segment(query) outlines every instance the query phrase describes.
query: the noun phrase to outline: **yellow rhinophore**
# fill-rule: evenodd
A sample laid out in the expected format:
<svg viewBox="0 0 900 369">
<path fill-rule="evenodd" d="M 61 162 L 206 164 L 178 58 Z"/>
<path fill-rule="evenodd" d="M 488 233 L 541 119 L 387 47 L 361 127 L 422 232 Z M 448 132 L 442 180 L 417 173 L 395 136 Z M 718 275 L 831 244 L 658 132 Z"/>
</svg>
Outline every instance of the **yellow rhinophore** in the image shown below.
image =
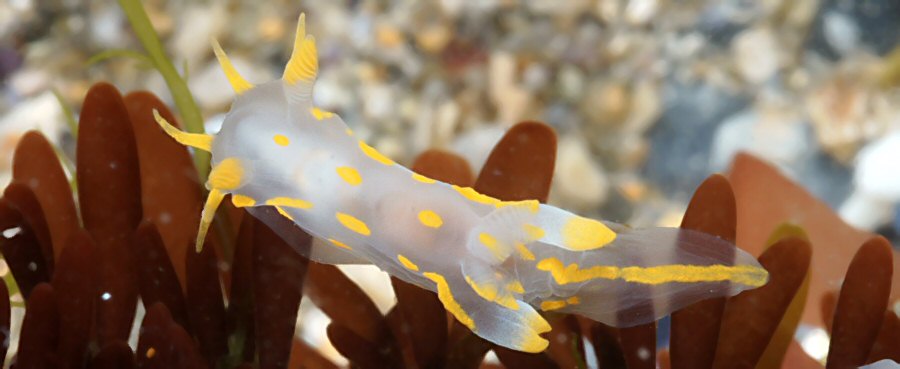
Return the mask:
<svg viewBox="0 0 900 369">
<path fill-rule="evenodd" d="M 173 126 L 154 109 L 153 114 L 156 121 L 165 132 L 179 143 L 183 145 L 192 147 L 210 152 L 213 140 L 213 136 L 205 134 L 193 133 L 184 132 Z"/>
<path fill-rule="evenodd" d="M 436 284 L 439 299 L 447 310 L 451 312 L 457 320 L 474 332 L 476 331 L 476 327 L 474 321 L 465 311 L 454 298 L 449 285 L 443 275 L 432 272 L 427 272 L 422 274 L 424 276 L 432 281 Z"/>
<path fill-rule="evenodd" d="M 235 68 L 226 54 L 217 41 L 214 38 L 211 42 L 216 57 L 228 80 L 234 91 L 239 95 L 248 90 L 252 89 L 254 86 L 242 77 Z"/>
<path fill-rule="evenodd" d="M 242 184 L 244 175 L 244 169 L 240 161 L 235 158 L 226 158 L 213 167 L 207 182 L 207 186 L 210 191 L 202 211 L 200 223 L 195 245 L 197 253 L 202 251 L 203 243 L 216 210 L 221 203 L 227 191 L 237 189 Z"/>
<path fill-rule="evenodd" d="M 282 78 L 291 85 L 297 84 L 299 82 L 311 83 L 315 80 L 318 69 L 317 51 L 314 36 L 305 34 L 305 14 L 301 14 L 298 22 L 292 54 L 287 64 Z"/>
</svg>

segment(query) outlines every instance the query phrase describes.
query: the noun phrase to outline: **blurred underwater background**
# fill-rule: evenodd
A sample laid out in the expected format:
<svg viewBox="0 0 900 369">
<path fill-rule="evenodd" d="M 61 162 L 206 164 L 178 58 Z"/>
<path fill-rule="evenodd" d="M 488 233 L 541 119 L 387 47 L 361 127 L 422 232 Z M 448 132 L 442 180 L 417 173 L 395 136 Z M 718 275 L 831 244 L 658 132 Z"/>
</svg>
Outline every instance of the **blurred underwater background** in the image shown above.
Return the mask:
<svg viewBox="0 0 900 369">
<path fill-rule="evenodd" d="M 0 0 L 0 183 L 7 187 L 0 205 L 2 272 L 9 288 L 8 365 L 14 354 L 34 367 L 106 367 L 168 365 L 222 367 L 423 367 L 674 367 L 818 367 L 886 359 L 900 360 L 900 285 L 896 271 L 900 238 L 900 2 L 888 0 L 706 1 L 684 0 L 515 0 L 173 1 Z M 528 356 L 491 347 L 460 331 L 432 296 L 368 266 L 326 267 L 304 260 L 238 208 L 217 225 L 214 251 L 198 255 L 186 251 L 202 197 L 199 182 L 164 183 L 176 167 L 185 172 L 192 164 L 186 153 L 164 144 L 149 113 L 153 106 L 175 121 L 183 119 L 171 87 L 122 4 L 141 5 L 167 56 L 193 97 L 205 132 L 216 133 L 235 95 L 213 54 L 210 39 L 217 39 L 249 82 L 278 79 L 290 55 L 296 18 L 305 11 L 308 32 L 317 38 L 320 70 L 314 96 L 317 105 L 340 115 L 359 137 L 400 163 L 437 178 L 512 197 L 527 195 L 584 215 L 636 226 L 694 227 L 728 239 L 783 273 L 758 302 L 730 298 L 699 308 L 716 327 L 705 343 L 707 363 L 687 363 L 674 342 L 689 324 L 666 318 L 657 326 L 620 330 L 566 315 L 547 317 L 560 335 L 546 355 Z M 120 156 L 126 173 L 75 179 L 75 173 Z M 123 282 L 104 291 L 102 282 L 66 278 L 121 259 L 135 270 L 98 267 L 97 281 L 121 277 Z M 83 302 L 118 288 L 132 305 L 103 308 L 103 302 Z M 27 334 L 26 303 L 35 299 L 39 308 Z M 35 177 L 67 185 L 36 189 Z M 291 302 L 264 314 L 262 306 L 285 299 Z M 262 243 L 281 245 L 262 254 L 251 246 Z M 94 320 L 71 322 L 69 308 Z M 131 121 L 125 131 L 105 125 L 109 121 Z M 485 177 L 500 169 L 515 176 L 491 180 Z M 115 316 L 116 323 L 103 328 L 97 317 Z M 165 354 L 153 342 L 177 342 Z M 122 230 L 97 234 L 110 221 Z M 80 197 L 58 195 L 71 184 Z M 87 329 L 91 339 L 64 338 Z M 47 350 L 57 353 L 49 363 L 40 359 Z M 503 154 L 504 147 L 517 147 L 519 155 Z M 846 349 L 835 355 L 836 336 Z M 844 301 L 872 301 L 863 308 Z M 94 192 L 92 204 L 79 191 Z M 134 251 L 115 254 L 121 244 Z M 34 343 L 30 353 L 19 344 Z"/>
</svg>

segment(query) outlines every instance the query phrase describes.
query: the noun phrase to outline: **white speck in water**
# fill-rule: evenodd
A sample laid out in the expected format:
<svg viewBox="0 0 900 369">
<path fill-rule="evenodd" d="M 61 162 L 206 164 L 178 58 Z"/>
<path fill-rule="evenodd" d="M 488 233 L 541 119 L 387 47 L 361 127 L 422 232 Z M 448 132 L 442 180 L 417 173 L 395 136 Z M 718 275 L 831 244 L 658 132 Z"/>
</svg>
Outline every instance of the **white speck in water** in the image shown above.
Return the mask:
<svg viewBox="0 0 900 369">
<path fill-rule="evenodd" d="M 27 267 L 29 271 L 36 271 L 37 267 L 37 264 L 34 262 L 30 262 Z"/>
<path fill-rule="evenodd" d="M 161 212 L 158 217 L 158 220 L 159 224 L 167 224 L 171 223 L 172 219 L 171 213 L 167 212 Z"/>
<path fill-rule="evenodd" d="M 645 347 L 639 347 L 637 351 L 637 355 L 640 360 L 644 361 L 648 361 L 650 358 L 650 351 Z"/>
<path fill-rule="evenodd" d="M 104 301 L 106 301 L 110 300 L 112 296 L 111 295 L 109 292 L 105 292 L 101 295 L 101 299 Z"/>
<path fill-rule="evenodd" d="M 565 343 L 567 339 L 567 335 L 565 333 L 561 333 L 557 335 L 556 334 L 556 338 L 557 342 L 561 343 Z"/>
<path fill-rule="evenodd" d="M 817 361 L 823 361 L 827 357 L 830 339 L 827 332 L 822 328 L 801 324 L 797 329 L 794 337 L 800 344 L 804 352 Z"/>
<path fill-rule="evenodd" d="M 13 227 L 2 231 L 2 234 L 4 238 L 8 239 L 12 238 L 21 233 L 22 229 L 19 227 Z"/>
<path fill-rule="evenodd" d="M 111 169 L 117 169 L 118 165 L 119 164 L 115 161 L 111 161 L 109 165 Z"/>
</svg>

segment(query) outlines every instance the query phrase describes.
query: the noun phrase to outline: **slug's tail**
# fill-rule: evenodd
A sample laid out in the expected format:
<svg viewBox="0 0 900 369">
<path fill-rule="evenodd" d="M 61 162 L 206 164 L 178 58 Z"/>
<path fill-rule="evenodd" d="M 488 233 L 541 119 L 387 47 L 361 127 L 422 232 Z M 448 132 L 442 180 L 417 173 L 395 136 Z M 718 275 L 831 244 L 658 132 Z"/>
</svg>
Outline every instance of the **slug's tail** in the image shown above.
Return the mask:
<svg viewBox="0 0 900 369">
<path fill-rule="evenodd" d="M 688 305 L 709 298 L 734 295 L 744 290 L 760 287 L 768 282 L 768 273 L 754 258 L 723 239 L 699 232 L 674 228 L 655 228 L 632 230 L 610 223 L 609 226 L 617 231 L 617 239 L 602 248 L 578 255 L 538 244 L 533 247 L 536 257 L 527 279 L 533 283 L 549 283 L 553 294 L 539 301 L 544 310 L 560 310 L 570 313 L 578 313 L 613 326 L 630 326 L 650 322 Z"/>
</svg>

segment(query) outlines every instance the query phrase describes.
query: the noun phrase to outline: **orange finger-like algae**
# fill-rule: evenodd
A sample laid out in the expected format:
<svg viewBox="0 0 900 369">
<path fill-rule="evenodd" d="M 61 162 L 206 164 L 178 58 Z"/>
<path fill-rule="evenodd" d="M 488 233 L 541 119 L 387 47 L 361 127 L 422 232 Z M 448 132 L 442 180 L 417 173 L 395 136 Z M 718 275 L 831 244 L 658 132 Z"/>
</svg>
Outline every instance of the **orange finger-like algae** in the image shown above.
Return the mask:
<svg viewBox="0 0 900 369">
<path fill-rule="evenodd" d="M 267 226 L 260 221 L 253 226 L 252 272 L 253 278 L 253 293 L 255 337 L 260 369 L 272 369 L 285 367 L 289 361 L 295 324 L 307 274 L 308 260 L 299 254 L 286 242 Z M 311 238 L 307 235 L 306 242 L 311 242 Z M 268 209 L 274 213 L 273 207 Z"/>
<path fill-rule="evenodd" d="M 49 368 L 57 366 L 55 361 L 59 331 L 59 314 L 57 306 L 57 297 L 54 289 L 49 283 L 41 283 L 36 286 L 26 301 L 26 311 L 23 319 L 15 365 L 22 368 Z"/>
<path fill-rule="evenodd" d="M 127 109 L 135 139 L 140 167 L 140 184 L 143 218 L 153 221 L 172 260 L 176 273 L 181 281 L 185 281 L 184 249 L 189 247 L 196 234 L 203 200 L 200 183 L 190 155 L 186 148 L 170 138 L 158 125 L 153 117 L 154 109 L 170 123 L 178 127 L 178 122 L 166 106 L 155 96 L 148 92 L 131 92 L 124 97 L 124 103 Z"/>
<path fill-rule="evenodd" d="M 772 338 L 785 312 L 804 279 L 810 264 L 811 251 L 809 243 L 800 238 L 788 238 L 775 243 L 759 257 L 760 264 L 769 271 L 770 279 L 765 286 L 744 292 L 729 299 L 726 304 L 723 314 L 719 339 L 712 368 L 751 368 L 755 366 Z"/>
<path fill-rule="evenodd" d="M 142 219 L 140 176 L 137 152 L 132 126 L 121 96 L 116 88 L 109 84 L 99 83 L 91 88 L 86 95 L 80 119 L 76 156 L 77 177 L 80 207 L 84 227 L 91 235 L 97 246 L 99 277 L 98 313 L 94 331 L 101 345 L 114 340 L 127 340 L 134 317 L 138 293 L 134 261 L 130 244 L 132 233 Z"/>
<path fill-rule="evenodd" d="M 36 195 L 31 188 L 21 183 L 14 182 L 7 186 L 3 193 L 3 198 L 9 206 L 19 212 L 24 223 L 32 232 L 38 243 L 40 253 L 43 259 L 43 263 L 47 270 L 49 276 L 53 271 L 54 255 L 50 230 L 40 203 Z"/>
<path fill-rule="evenodd" d="M 133 245 L 137 263 L 138 284 L 142 302 L 146 308 L 158 302 L 166 306 L 174 321 L 189 331 L 191 331 L 188 318 L 184 296 L 174 269 L 160 235 L 153 221 L 145 220 L 139 226 L 135 232 Z"/>
<path fill-rule="evenodd" d="M 737 244 L 755 256 L 765 250 L 767 238 L 780 224 L 793 223 L 805 230 L 814 249 L 811 268 L 817 272 L 812 275 L 807 302 L 807 306 L 818 306 L 823 295 L 841 283 L 850 261 L 854 255 L 853 245 L 860 245 L 873 236 L 849 226 L 825 203 L 815 198 L 807 191 L 783 175 L 773 166 L 749 154 L 737 154 L 728 175 L 735 193 L 737 208 Z M 804 309 L 802 323 L 821 327 L 823 319 L 820 309 Z M 892 299 L 900 298 L 900 274 L 893 277 Z M 900 252 L 894 251 L 892 256 L 895 266 L 900 265 Z"/>
<path fill-rule="evenodd" d="M 199 348 L 209 367 L 215 367 L 218 359 L 226 354 L 228 350 L 225 323 L 225 309 L 220 286 L 218 260 L 215 254 L 215 248 L 209 246 L 198 253 L 192 248 L 188 247 L 183 249 L 185 255 L 185 264 L 187 280 L 187 286 L 185 298 L 189 322 L 193 332 L 199 344 Z"/>
<path fill-rule="evenodd" d="M 889 299 L 893 269 L 891 255 L 892 251 L 889 242 L 881 237 L 876 237 L 863 244 L 856 253 L 849 266 L 838 298 L 832 325 L 832 332 L 826 368 L 835 368 L 856 367 L 864 365 L 878 334 Z"/>
<path fill-rule="evenodd" d="M 51 283 L 55 290 L 60 313 L 59 324 L 58 359 L 60 368 L 79 368 L 83 366 L 83 362 L 90 342 L 87 333 L 91 328 L 91 319 L 86 317 L 93 317 L 95 310 L 95 300 L 98 293 L 96 275 L 96 249 L 93 241 L 87 232 L 83 230 L 79 230 L 71 234 L 57 261 L 56 267 Z"/>
<path fill-rule="evenodd" d="M 719 335 L 720 324 L 725 305 L 725 298 L 717 298 L 699 302 L 673 313 L 671 323 L 670 366 L 675 369 L 711 367 Z M 704 232 L 734 242 L 736 226 L 736 212 L 734 195 L 728 180 L 720 175 L 713 175 L 706 179 L 696 190 L 689 204 L 681 224 L 682 228 Z"/>
<path fill-rule="evenodd" d="M 79 228 L 79 222 L 74 203 L 72 191 L 56 152 L 48 140 L 40 133 L 33 131 L 27 133 L 22 137 L 17 145 L 13 160 L 13 182 L 21 183 L 29 187 L 35 194 L 43 211 L 52 239 L 54 257 L 58 258 L 70 234 Z"/>
</svg>

